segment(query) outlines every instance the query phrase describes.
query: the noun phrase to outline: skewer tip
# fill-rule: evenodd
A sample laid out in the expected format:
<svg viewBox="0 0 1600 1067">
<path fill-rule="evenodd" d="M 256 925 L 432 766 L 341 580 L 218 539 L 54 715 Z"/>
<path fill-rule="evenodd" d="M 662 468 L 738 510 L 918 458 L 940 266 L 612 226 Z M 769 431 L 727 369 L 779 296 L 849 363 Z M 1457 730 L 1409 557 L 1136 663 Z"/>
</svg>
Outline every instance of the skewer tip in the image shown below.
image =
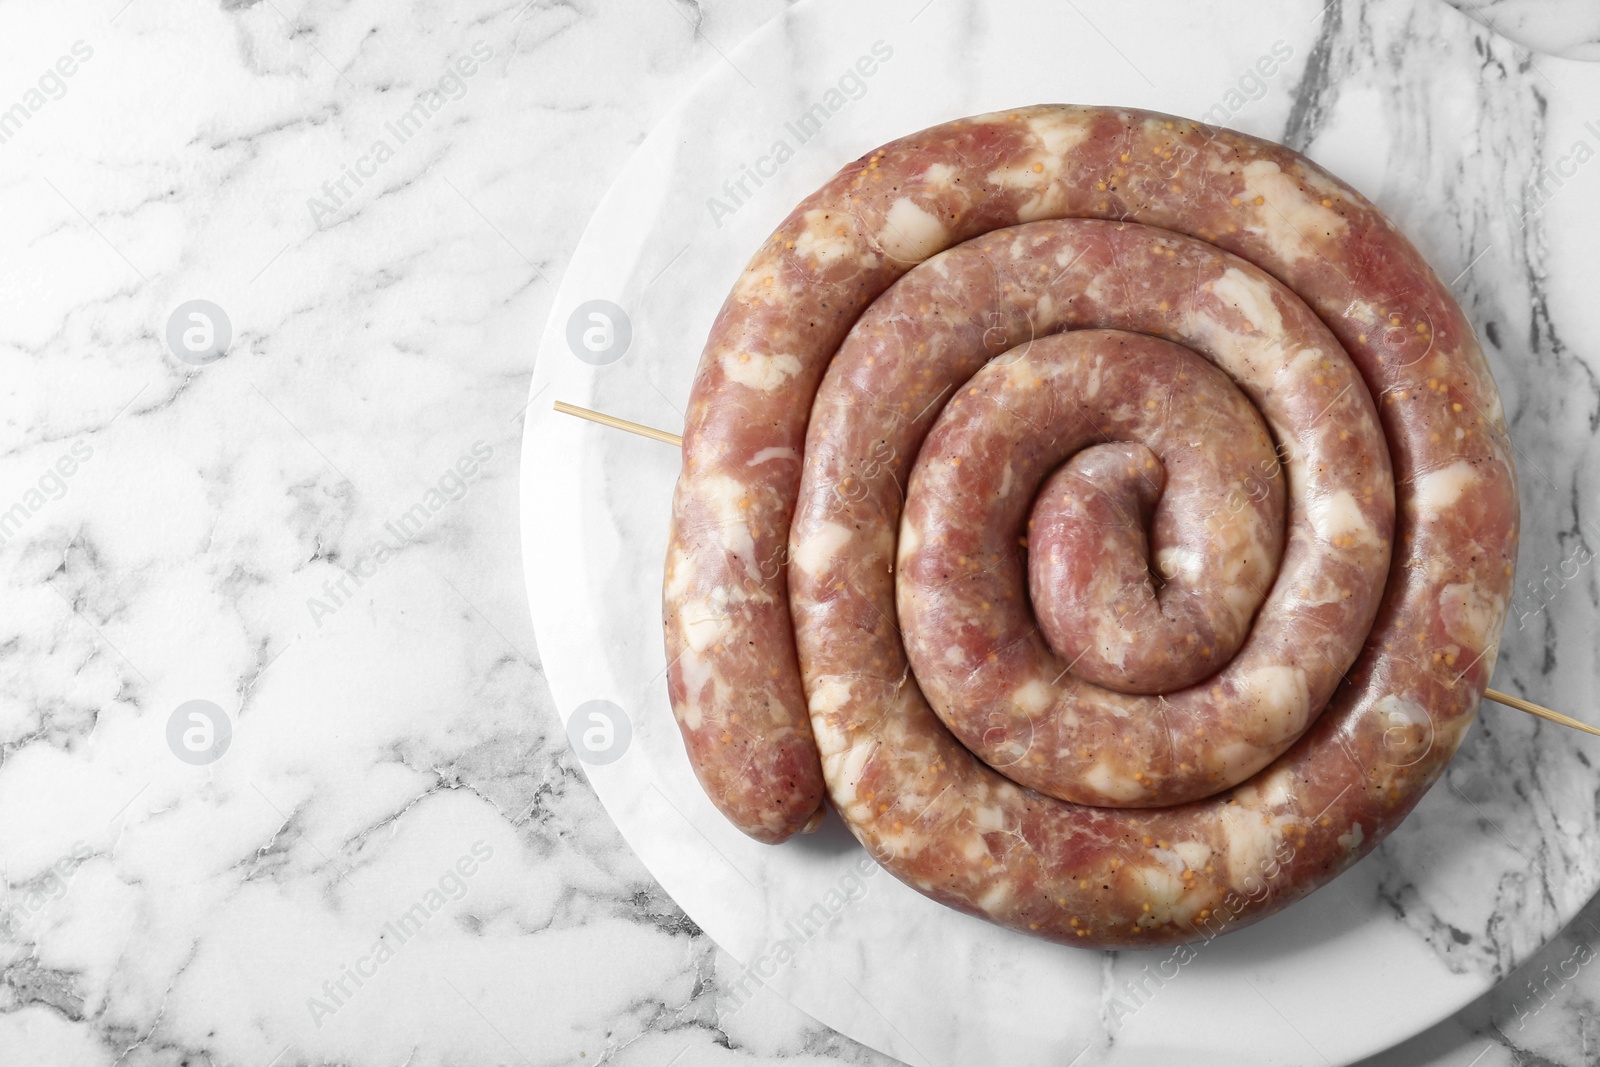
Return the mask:
<svg viewBox="0 0 1600 1067">
<path fill-rule="evenodd" d="M 1596 736 L 1600 736 L 1600 729 L 1576 719 L 1523 699 L 1491 689 L 1486 689 L 1484 693 L 1485 698 L 1494 702 L 1576 730 Z"/>
<path fill-rule="evenodd" d="M 558 412 L 580 418 L 613 428 L 622 430 L 665 443 L 682 447 L 682 436 L 593 410 L 557 400 L 553 402 L 553 409 Z"/>
</svg>

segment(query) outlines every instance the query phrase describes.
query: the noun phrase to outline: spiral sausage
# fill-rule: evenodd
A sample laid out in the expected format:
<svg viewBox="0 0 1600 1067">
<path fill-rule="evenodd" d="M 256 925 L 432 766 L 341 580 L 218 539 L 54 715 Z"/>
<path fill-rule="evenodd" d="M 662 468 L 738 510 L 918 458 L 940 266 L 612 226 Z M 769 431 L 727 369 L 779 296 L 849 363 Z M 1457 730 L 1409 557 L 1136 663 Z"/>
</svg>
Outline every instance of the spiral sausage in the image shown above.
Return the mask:
<svg viewBox="0 0 1600 1067">
<path fill-rule="evenodd" d="M 1252 923 L 1324 883 L 1365 854 L 1411 810 L 1457 748 L 1491 674 L 1511 583 L 1517 525 L 1516 488 L 1497 391 L 1463 314 L 1414 249 L 1368 201 L 1292 151 L 1229 131 L 1138 111 L 1047 106 L 953 122 L 895 142 L 853 163 L 798 208 L 754 257 L 715 323 L 691 396 L 664 583 L 669 692 L 695 768 L 713 801 L 747 834 L 775 843 L 808 824 L 826 792 L 856 836 L 895 876 L 944 904 L 1038 936 L 1096 948 L 1183 941 Z"/>
</svg>

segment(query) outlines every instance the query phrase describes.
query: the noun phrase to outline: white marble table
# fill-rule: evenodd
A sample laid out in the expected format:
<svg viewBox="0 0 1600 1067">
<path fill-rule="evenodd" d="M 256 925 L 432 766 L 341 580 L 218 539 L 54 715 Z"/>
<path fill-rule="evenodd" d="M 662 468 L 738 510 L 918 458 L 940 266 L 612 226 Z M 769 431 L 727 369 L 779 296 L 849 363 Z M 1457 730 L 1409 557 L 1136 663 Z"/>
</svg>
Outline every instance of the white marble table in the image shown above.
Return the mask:
<svg viewBox="0 0 1600 1067">
<path fill-rule="evenodd" d="M 563 515 L 518 513 L 519 453 L 535 340 L 591 212 L 632 151 L 675 99 L 783 5 L 772 0 L 458 6 L 110 3 L 72 11 L 34 2 L 0 12 L 0 188 L 6 402 L 0 429 L 0 538 L 6 608 L 0 628 L 0 1063 L 79 1064 L 686 1064 L 892 1062 L 767 995 L 728 1012 L 733 963 L 658 887 L 600 808 L 551 706 L 524 596 L 518 524 L 563 522 Z M 1599 1054 L 1600 899 L 1484 999 L 1369 1065 L 1591 1064 Z M 1600 351 L 1587 336 L 1563 336 L 1506 276 L 1504 346 L 1551 355 L 1573 384 L 1569 402 L 1551 410 L 1517 408 L 1527 383 L 1501 378 L 1520 433 L 1536 448 L 1592 425 Z M 1593 3 L 1457 2 L 1538 53 L 1474 29 L 1485 63 L 1537 102 L 1542 52 L 1592 58 L 1600 33 Z M 1581 633 L 1502 663 L 1501 684 L 1552 700 L 1562 673 L 1593 676 L 1593 639 Z M 1325 85 L 1337 86 L 1341 56 L 1362 55 L 1365 7 L 1335 0 Z M 226 355 L 213 361 L 189 301 L 208 300 L 228 323 Z M 676 383 L 655 383 L 630 412 L 671 426 Z M 1597 598 L 1588 570 L 1551 596 L 1551 619 Z M 1280 135 L 1300 145 L 1323 134 L 1311 92 Z M 1579 508 L 1571 502 L 1524 471 L 1525 505 Z M 1506 175 L 1508 200 L 1528 176 Z"/>
</svg>

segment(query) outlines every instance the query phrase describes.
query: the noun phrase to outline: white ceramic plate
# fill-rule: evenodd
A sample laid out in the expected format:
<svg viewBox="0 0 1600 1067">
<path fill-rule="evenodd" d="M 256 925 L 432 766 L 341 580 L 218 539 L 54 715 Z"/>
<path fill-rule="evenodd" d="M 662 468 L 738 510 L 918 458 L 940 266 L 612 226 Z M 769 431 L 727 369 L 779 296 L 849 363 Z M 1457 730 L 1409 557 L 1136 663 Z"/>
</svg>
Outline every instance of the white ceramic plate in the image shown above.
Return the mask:
<svg viewBox="0 0 1600 1067">
<path fill-rule="evenodd" d="M 1416 1033 L 1474 998 L 1563 924 L 1600 883 L 1590 743 L 1499 708 L 1487 708 L 1445 778 L 1395 836 L 1354 870 L 1280 916 L 1212 943 L 1181 968 L 1168 951 L 1096 954 L 1030 940 L 936 906 L 875 869 L 838 822 L 777 849 L 750 842 L 724 823 L 694 782 L 666 701 L 658 596 L 677 449 L 550 413 L 550 401 L 564 399 L 677 432 L 697 356 L 714 314 L 750 254 L 794 204 L 850 159 L 887 140 L 955 117 L 1041 101 L 1117 104 L 1213 118 L 1271 139 L 1292 140 L 1383 205 L 1448 279 L 1472 263 L 1457 289 L 1489 340 L 1517 438 L 1525 501 L 1523 572 L 1557 566 L 1572 553 L 1575 500 L 1595 497 L 1584 405 L 1564 399 L 1591 388 L 1572 356 L 1529 340 L 1528 300 L 1542 300 L 1551 334 L 1600 336 L 1600 322 L 1582 294 L 1598 280 L 1573 232 L 1595 234 L 1600 164 L 1567 179 L 1519 226 L 1524 177 L 1584 134 L 1581 101 L 1600 99 L 1600 76 L 1583 64 L 1546 60 L 1516 76 L 1485 75 L 1513 49 L 1435 0 L 1402 0 L 1349 11 L 1314 0 L 1267 9 L 1238 0 L 1205 4 L 938 0 L 808 0 L 731 52 L 645 142 L 601 205 L 566 274 L 540 347 L 524 446 L 523 539 L 533 623 L 553 698 L 565 716 L 597 698 L 620 708 L 611 727 L 585 716 L 573 734 L 611 753 L 588 774 L 624 837 L 687 913 L 746 968 L 721 1011 L 737 1011 L 763 985 L 837 1030 L 913 1064 L 1144 1064 L 1169 1051 L 1189 1065 L 1348 1063 Z M 1582 573 L 1536 603 L 1524 596 L 1508 629 L 1497 684 L 1572 709 L 1595 682 L 1593 575 Z M 1550 109 L 1541 120 L 1525 84 L 1536 73 Z M 1563 648 L 1558 684 L 1547 669 L 1546 646 Z M 878 48 L 870 78 L 856 68 Z M 1288 63 L 1257 65 L 1276 50 Z"/>
</svg>

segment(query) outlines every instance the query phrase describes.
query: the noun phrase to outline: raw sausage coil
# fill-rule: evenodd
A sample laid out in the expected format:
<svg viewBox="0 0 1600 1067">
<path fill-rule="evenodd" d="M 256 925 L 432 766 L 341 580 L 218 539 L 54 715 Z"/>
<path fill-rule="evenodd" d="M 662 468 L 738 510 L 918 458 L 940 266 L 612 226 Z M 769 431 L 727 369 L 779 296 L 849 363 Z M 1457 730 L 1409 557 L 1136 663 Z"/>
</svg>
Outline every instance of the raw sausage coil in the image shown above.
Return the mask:
<svg viewBox="0 0 1600 1067">
<path fill-rule="evenodd" d="M 940 903 L 1036 935 L 1093 948 L 1189 941 L 1255 922 L 1332 879 L 1390 833 L 1436 779 L 1464 736 L 1492 671 L 1512 581 L 1518 498 L 1498 393 L 1464 315 L 1412 246 L 1370 202 L 1293 151 L 1231 131 L 1138 111 L 1048 105 L 953 122 L 894 142 L 853 163 L 795 210 L 746 268 L 713 327 L 691 395 L 664 579 L 669 693 L 695 770 L 714 803 L 748 835 L 777 843 L 818 818 L 825 794 L 878 863 Z"/>
</svg>

